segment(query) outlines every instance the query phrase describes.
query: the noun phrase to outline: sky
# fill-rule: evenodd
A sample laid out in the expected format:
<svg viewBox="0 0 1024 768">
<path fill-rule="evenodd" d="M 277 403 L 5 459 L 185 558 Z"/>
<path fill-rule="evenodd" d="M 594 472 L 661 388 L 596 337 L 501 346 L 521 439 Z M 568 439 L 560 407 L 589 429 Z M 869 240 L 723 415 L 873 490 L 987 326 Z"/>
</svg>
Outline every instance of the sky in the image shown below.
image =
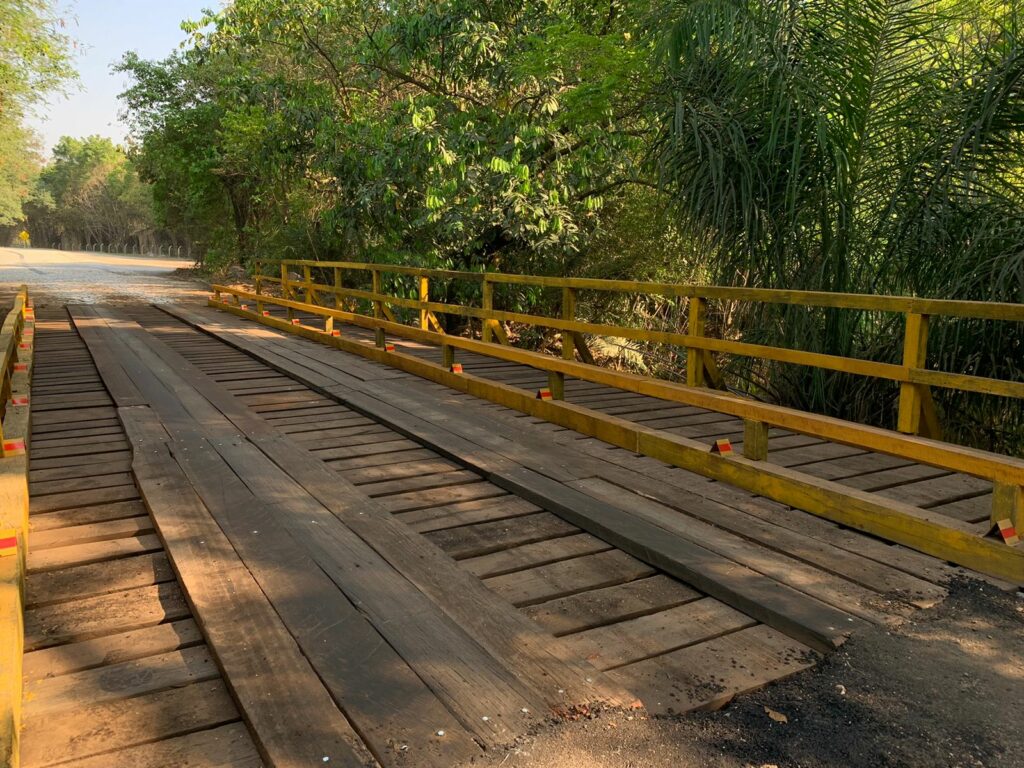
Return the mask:
<svg viewBox="0 0 1024 768">
<path fill-rule="evenodd" d="M 58 5 L 68 9 L 68 34 L 78 41 L 80 49 L 75 63 L 80 76 L 80 84 L 71 86 L 68 96 L 52 95 L 29 122 L 41 137 L 44 156 L 48 158 L 53 147 L 62 135 L 80 137 L 98 134 L 122 143 L 126 137 L 126 126 L 119 120 L 120 105 L 117 96 L 127 85 L 126 76 L 110 72 L 110 65 L 120 59 L 124 52 L 134 50 L 146 59 L 161 59 L 174 51 L 186 36 L 180 29 L 181 20 L 199 17 L 204 7 L 219 7 L 218 0 L 65 0 Z"/>
</svg>

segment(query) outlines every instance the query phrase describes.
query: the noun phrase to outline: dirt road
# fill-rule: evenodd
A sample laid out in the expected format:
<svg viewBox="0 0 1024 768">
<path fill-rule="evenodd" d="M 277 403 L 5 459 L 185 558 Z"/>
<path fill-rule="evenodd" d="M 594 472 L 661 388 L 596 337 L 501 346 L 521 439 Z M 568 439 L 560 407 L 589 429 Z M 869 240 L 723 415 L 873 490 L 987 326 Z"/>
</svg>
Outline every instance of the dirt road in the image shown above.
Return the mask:
<svg viewBox="0 0 1024 768">
<path fill-rule="evenodd" d="M 185 260 L 37 249 L 0 248 L 0 287 L 7 291 L 26 283 L 35 298 L 71 303 L 87 303 L 133 301 L 155 303 L 204 298 L 207 293 L 201 284 L 175 275 L 175 271 L 192 265 Z"/>
</svg>

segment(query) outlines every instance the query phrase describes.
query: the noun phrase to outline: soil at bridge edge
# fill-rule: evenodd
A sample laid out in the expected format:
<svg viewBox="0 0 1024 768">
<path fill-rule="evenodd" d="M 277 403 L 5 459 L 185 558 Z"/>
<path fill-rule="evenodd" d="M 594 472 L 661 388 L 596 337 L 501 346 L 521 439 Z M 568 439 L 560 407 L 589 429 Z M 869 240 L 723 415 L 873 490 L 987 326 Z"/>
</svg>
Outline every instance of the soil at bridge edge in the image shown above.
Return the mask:
<svg viewBox="0 0 1024 768">
<path fill-rule="evenodd" d="M 941 766 L 1015 768 L 1024 765 L 1024 741 L 1020 737 L 1020 706 L 1024 696 L 1024 600 L 973 579 L 953 581 L 948 599 L 894 631 L 878 628 L 862 632 L 813 670 L 739 699 L 722 711 L 685 717 L 629 720 L 619 715 L 560 725 L 526 739 L 507 752 L 489 756 L 481 765 L 517 768 L 760 768 L 766 766 L 814 768 L 937 768 Z M 767 710 L 786 716 L 786 723 L 771 719 Z"/>
</svg>

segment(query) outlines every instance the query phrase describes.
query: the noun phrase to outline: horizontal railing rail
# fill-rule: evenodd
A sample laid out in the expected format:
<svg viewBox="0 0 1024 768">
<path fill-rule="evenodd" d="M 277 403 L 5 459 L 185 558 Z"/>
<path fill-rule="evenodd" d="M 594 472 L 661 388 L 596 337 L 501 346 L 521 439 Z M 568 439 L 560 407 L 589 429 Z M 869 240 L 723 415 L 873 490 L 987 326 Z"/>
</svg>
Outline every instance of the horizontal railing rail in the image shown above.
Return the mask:
<svg viewBox="0 0 1024 768">
<path fill-rule="evenodd" d="M 217 285 L 210 305 L 374 359 L 544 418 L 680 467 L 737 485 L 759 494 L 993 575 L 1024 583 L 1024 554 L 982 539 L 973 527 L 949 518 L 767 463 L 767 428 L 772 426 L 979 477 L 993 482 L 992 519 L 1020 519 L 1024 511 L 1024 460 L 774 405 L 727 393 L 633 374 L 513 347 L 412 326 L 381 317 Z M 729 458 L 712 455 L 700 443 L 560 401 L 565 375 L 667 400 L 736 416 L 745 421 L 744 457 Z M 555 401 L 544 402 L 514 388 L 451 369 L 458 349 L 521 364 L 546 372 Z M 385 343 L 387 335 L 440 345 L 443 364 L 437 365 L 403 353 Z M 340 336 L 339 321 L 375 331 L 376 339 L 367 343 Z M 319 329 L 293 316 L 297 313 L 321 317 L 325 324 Z M 272 317 L 268 305 L 286 309 L 287 319 Z M 384 302 L 383 294 L 363 291 L 368 300 Z"/>
<path fill-rule="evenodd" d="M 273 263 L 276 275 L 264 274 L 264 263 L 257 263 L 255 272 L 256 292 L 261 294 L 265 283 L 277 284 L 285 298 L 292 299 L 302 290 L 307 303 L 319 303 L 322 295 L 335 296 L 335 308 L 341 307 L 341 299 L 370 301 L 376 315 L 394 319 L 388 307 L 400 307 L 420 312 L 420 327 L 440 330 L 439 313 L 483 321 L 483 340 L 507 340 L 500 323 L 516 323 L 562 331 L 564 357 L 574 357 L 575 350 L 585 353 L 583 334 L 678 346 L 687 349 L 687 385 L 722 384 L 713 354 L 735 355 L 889 380 L 900 384 L 897 431 L 941 438 L 941 430 L 930 391 L 931 386 L 981 394 L 1024 399 L 1024 382 L 930 369 L 926 364 L 929 317 L 1024 322 L 1024 304 L 928 299 L 909 297 L 729 287 L 582 278 L 564 278 L 489 272 L 471 272 L 358 262 L 322 262 L 306 260 L 285 260 Z M 708 300 L 764 303 L 903 314 L 905 327 L 902 365 L 713 337 L 705 335 Z M 637 293 L 689 300 L 687 334 L 576 320 L 575 312 L 579 290 Z M 497 284 L 529 285 L 563 290 L 561 318 L 495 309 L 493 305 L 493 287 Z M 481 284 L 481 307 L 429 300 L 430 279 L 461 280 Z M 382 275 L 389 273 L 419 278 L 418 300 L 384 293 Z M 369 272 L 375 290 L 365 291 L 343 285 L 344 271 Z M 333 285 L 312 280 L 313 269 L 333 272 Z M 291 279 L 294 269 L 303 271 L 300 280 Z"/>
</svg>

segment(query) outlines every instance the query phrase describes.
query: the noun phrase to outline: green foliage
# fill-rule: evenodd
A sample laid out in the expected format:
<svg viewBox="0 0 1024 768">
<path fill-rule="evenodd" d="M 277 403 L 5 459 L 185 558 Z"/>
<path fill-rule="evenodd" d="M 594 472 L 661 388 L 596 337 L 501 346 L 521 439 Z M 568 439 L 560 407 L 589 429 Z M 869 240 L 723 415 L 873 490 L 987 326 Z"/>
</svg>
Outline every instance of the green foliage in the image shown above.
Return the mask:
<svg viewBox="0 0 1024 768">
<path fill-rule="evenodd" d="M 140 180 L 137 170 L 122 150 L 108 139 L 94 136 L 84 139 L 62 138 L 54 150 L 52 161 L 39 173 L 31 199 L 25 206 L 31 233 L 35 243 L 74 249 L 99 245 L 126 245 L 144 247 L 152 243 L 156 235 L 151 190 Z"/>
<path fill-rule="evenodd" d="M 39 165 L 35 137 L 24 126 L 24 114 L 48 93 L 73 78 L 69 55 L 71 42 L 63 32 L 64 23 L 49 0 L 0 0 L 0 229 L 23 221 L 22 205 L 29 197 L 32 186 L 31 181 Z"/>
<path fill-rule="evenodd" d="M 240 1 L 192 26 L 195 45 L 183 55 L 155 65 L 129 57 L 121 64 L 137 81 L 125 96 L 139 141 L 141 165 L 156 182 L 160 204 L 182 209 L 181 197 L 197 194 L 213 220 L 232 225 L 240 257 L 258 254 L 338 256 L 405 252 L 434 263 L 493 266 L 508 260 L 558 272 L 568 256 L 580 249 L 597 226 L 605 198 L 633 182 L 649 183 L 642 170 L 643 136 L 652 130 L 637 102 L 647 90 L 649 47 L 637 34 L 638 13 L 625 13 L 631 3 L 408 2 L 387 8 L 371 3 Z M 201 132 L 178 128 L 195 122 L 203 124 Z"/>
<path fill-rule="evenodd" d="M 680 206 L 681 220 L 694 237 L 712 237 L 712 280 L 769 287 L 907 294 L 1010 301 L 1024 300 L 1024 190 L 1019 183 L 1024 165 L 1024 53 L 1016 5 L 972 0 L 809 0 L 800 3 L 700 0 L 667 8 L 660 25 L 666 30 L 660 53 L 666 72 L 659 143 L 662 177 Z M 900 360 L 901 327 L 888 319 L 845 313 L 771 308 L 739 316 L 739 328 L 748 340 L 893 361 Z M 888 421 L 896 391 L 867 380 L 801 369 L 758 366 L 737 361 L 734 368 L 773 398 L 868 421 Z M 1020 328 L 979 329 L 956 336 L 941 322 L 933 335 L 933 361 L 940 351 L 946 369 L 1009 377 L 1021 375 Z M 1007 404 L 999 402 L 985 420 L 1009 413 Z"/>
</svg>

